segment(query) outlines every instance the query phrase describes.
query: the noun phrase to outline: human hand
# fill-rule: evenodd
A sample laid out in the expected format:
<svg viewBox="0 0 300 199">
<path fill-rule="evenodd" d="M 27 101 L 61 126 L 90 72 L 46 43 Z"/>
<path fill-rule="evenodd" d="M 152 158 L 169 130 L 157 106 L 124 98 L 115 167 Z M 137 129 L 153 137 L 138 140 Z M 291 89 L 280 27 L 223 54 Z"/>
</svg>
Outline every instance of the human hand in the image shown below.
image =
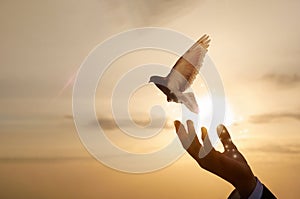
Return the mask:
<svg viewBox="0 0 300 199">
<path fill-rule="evenodd" d="M 199 141 L 195 131 L 194 126 L 192 121 L 188 120 L 187 123 L 188 129 L 188 133 L 182 124 L 178 121 L 174 122 L 177 134 L 183 146 L 187 151 L 198 163 L 202 168 L 210 172 L 211 172 L 229 182 L 237 189 L 242 199 L 243 198 L 247 198 L 251 194 L 254 189 L 256 185 L 256 180 L 250 168 L 242 154 L 238 150 L 232 141 L 230 136 L 225 126 L 220 124 L 217 129 L 218 134 L 222 143 L 224 147 L 224 152 L 222 153 L 214 149 L 211 144 L 207 136 L 208 134 L 206 128 L 202 127 L 201 130 L 202 134 L 203 146 Z M 206 152 L 204 151 L 209 151 L 205 157 L 201 157 L 201 152 Z"/>
</svg>

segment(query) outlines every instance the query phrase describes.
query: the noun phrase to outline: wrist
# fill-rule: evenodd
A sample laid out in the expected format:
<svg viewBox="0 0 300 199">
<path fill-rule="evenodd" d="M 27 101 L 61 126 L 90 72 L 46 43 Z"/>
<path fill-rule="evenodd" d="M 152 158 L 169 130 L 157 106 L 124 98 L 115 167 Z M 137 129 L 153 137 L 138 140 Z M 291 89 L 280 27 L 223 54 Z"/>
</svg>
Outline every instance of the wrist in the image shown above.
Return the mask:
<svg viewBox="0 0 300 199">
<path fill-rule="evenodd" d="M 239 193 L 241 198 L 241 199 L 245 198 L 245 199 L 249 197 L 253 191 L 255 189 L 256 185 L 257 182 L 255 177 L 253 176 L 249 177 L 250 178 L 243 180 L 245 181 L 240 181 L 235 187 Z"/>
</svg>

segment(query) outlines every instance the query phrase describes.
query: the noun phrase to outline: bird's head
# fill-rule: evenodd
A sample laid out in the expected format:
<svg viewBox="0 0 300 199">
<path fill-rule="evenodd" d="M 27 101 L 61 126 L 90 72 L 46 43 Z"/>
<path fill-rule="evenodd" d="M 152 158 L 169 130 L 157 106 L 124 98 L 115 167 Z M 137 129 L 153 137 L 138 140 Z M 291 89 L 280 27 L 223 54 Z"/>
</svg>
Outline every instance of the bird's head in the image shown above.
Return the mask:
<svg viewBox="0 0 300 199">
<path fill-rule="evenodd" d="M 166 86 L 166 82 L 167 84 L 166 79 L 165 77 L 157 76 L 151 76 L 149 82 L 149 83 L 152 82 L 157 85 Z"/>
<path fill-rule="evenodd" d="M 170 93 L 170 91 L 168 87 L 167 86 L 167 81 L 166 77 L 155 76 L 151 76 L 149 83 L 152 82 L 157 86 L 155 87 L 158 87 L 164 94 L 168 96 Z"/>
<path fill-rule="evenodd" d="M 149 83 L 154 82 L 152 83 L 157 83 L 159 81 L 160 77 L 158 76 L 151 76 L 149 82 Z"/>
</svg>

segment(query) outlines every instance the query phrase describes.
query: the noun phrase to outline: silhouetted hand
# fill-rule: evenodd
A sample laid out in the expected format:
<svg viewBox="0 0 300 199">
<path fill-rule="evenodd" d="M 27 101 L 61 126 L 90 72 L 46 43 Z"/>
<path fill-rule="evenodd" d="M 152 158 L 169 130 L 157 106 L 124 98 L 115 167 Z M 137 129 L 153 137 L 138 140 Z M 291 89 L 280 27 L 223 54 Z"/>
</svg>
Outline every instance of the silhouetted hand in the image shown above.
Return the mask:
<svg viewBox="0 0 300 199">
<path fill-rule="evenodd" d="M 202 134 L 203 146 L 199 141 L 197 136 L 195 132 L 194 126 L 192 121 L 188 120 L 187 123 L 188 129 L 188 133 L 182 124 L 178 121 L 174 122 L 177 134 L 183 146 L 187 151 L 198 163 L 202 168 L 213 173 L 227 181 L 231 183 L 238 191 L 242 199 L 243 198 L 247 198 L 251 194 L 254 189 L 256 185 L 256 180 L 250 168 L 245 159 L 239 151 L 232 141 L 230 136 L 225 126 L 220 124 L 217 129 L 220 139 L 224 147 L 224 152 L 222 153 L 214 149 L 211 144 L 207 136 L 208 134 L 206 128 L 202 127 L 201 130 Z M 205 151 L 207 152 L 207 155 L 202 158 L 201 155 L 206 154 Z"/>
</svg>

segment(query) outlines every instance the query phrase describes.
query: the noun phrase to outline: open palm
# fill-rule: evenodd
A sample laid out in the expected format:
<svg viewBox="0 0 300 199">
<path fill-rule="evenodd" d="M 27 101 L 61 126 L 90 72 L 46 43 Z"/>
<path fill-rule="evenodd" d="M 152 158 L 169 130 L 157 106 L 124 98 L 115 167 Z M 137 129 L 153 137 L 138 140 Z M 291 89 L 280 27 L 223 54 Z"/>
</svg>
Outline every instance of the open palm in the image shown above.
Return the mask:
<svg viewBox="0 0 300 199">
<path fill-rule="evenodd" d="M 231 183 L 238 191 L 242 199 L 250 195 L 254 188 L 256 184 L 256 180 L 247 162 L 243 156 L 238 150 L 232 141 L 230 136 L 225 126 L 223 125 L 218 126 L 217 130 L 221 141 L 224 147 L 224 152 L 222 153 L 214 149 L 210 142 L 206 128 L 202 127 L 201 130 L 202 134 L 203 146 L 200 142 L 195 132 L 194 126 L 192 121 L 188 120 L 187 123 L 188 129 L 188 133 L 182 124 L 178 121 L 174 122 L 177 134 L 183 146 L 192 157 L 197 161 L 200 166 L 206 170 L 215 174 L 227 181 Z"/>
</svg>

